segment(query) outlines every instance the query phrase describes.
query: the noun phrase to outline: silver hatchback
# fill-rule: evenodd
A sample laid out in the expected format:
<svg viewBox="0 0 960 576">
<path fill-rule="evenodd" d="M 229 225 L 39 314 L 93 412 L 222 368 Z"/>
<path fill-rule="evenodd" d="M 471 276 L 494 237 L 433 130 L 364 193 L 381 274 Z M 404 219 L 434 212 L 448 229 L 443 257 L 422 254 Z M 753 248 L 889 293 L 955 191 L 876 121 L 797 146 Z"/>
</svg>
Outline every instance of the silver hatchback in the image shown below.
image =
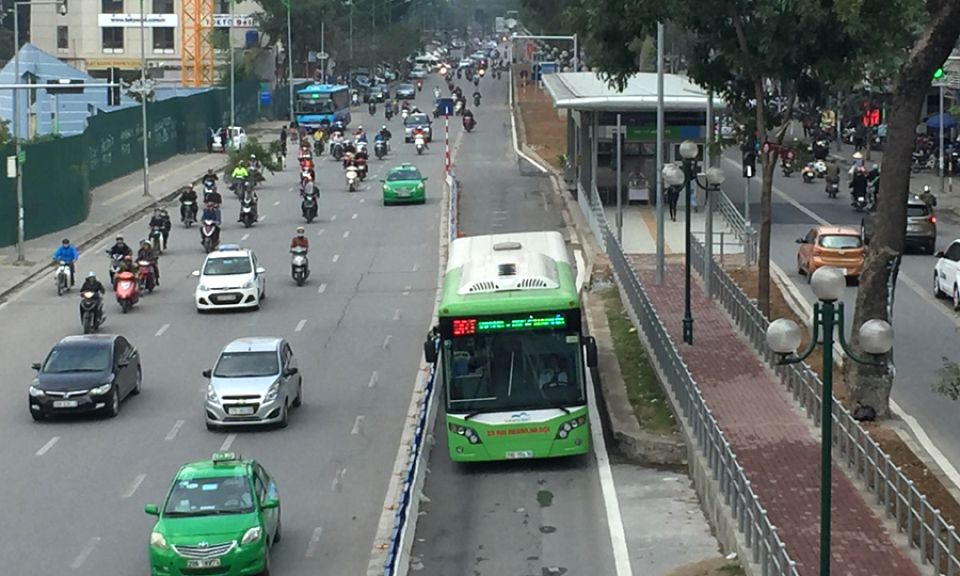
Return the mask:
<svg viewBox="0 0 960 576">
<path fill-rule="evenodd" d="M 223 349 L 214 368 L 203 372 L 204 377 L 209 378 L 205 404 L 206 424 L 209 431 L 228 426 L 261 425 L 277 425 L 282 428 L 288 426 L 290 409 L 302 405 L 302 377 L 290 345 L 283 338 L 259 337 L 236 339 Z"/>
</svg>

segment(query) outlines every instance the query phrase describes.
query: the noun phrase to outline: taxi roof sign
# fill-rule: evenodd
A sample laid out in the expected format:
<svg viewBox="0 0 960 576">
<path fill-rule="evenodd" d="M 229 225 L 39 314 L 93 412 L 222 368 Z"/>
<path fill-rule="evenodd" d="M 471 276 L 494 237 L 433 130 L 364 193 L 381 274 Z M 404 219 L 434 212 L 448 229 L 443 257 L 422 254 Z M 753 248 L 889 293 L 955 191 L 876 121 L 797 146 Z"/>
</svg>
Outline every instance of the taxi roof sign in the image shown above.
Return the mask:
<svg viewBox="0 0 960 576">
<path fill-rule="evenodd" d="M 232 462 L 239 461 L 240 459 L 239 455 L 235 453 L 231 452 L 218 452 L 213 455 L 212 460 L 215 463 Z"/>
<path fill-rule="evenodd" d="M 242 250 L 239 244 L 221 244 L 218 251 L 222 252 L 231 251 L 240 251 Z"/>
</svg>

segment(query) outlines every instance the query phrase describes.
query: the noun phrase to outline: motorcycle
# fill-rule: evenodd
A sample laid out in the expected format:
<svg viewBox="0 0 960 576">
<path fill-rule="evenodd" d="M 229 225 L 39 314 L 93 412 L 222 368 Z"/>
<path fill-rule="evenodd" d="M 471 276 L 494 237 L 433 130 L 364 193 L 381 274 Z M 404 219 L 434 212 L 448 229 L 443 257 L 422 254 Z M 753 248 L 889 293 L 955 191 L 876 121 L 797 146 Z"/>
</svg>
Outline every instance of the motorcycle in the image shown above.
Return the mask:
<svg viewBox="0 0 960 576">
<path fill-rule="evenodd" d="M 368 168 L 366 159 L 361 157 L 355 159 L 355 165 L 358 172 L 358 176 L 361 181 L 365 180 L 368 172 Z"/>
<path fill-rule="evenodd" d="M 404 121 L 408 118 L 409 114 L 410 114 L 409 109 L 405 108 L 401 110 L 401 117 Z"/>
<path fill-rule="evenodd" d="M 415 144 L 416 150 L 418 155 L 421 155 L 424 149 L 425 145 L 425 138 L 421 135 L 417 135 L 415 138 Z"/>
<path fill-rule="evenodd" d="M 111 284 L 115 284 L 116 280 L 116 275 L 119 271 L 124 256 L 118 254 L 116 255 L 111 255 L 109 249 L 105 252 L 111 257 L 111 261 L 109 269 L 109 275 L 111 282 Z"/>
<path fill-rule="evenodd" d="M 322 156 L 324 149 L 324 140 L 314 140 L 314 152 L 316 156 Z"/>
<path fill-rule="evenodd" d="M 140 293 L 139 284 L 131 271 L 124 271 L 117 274 L 117 280 L 115 284 L 115 295 L 123 313 L 126 314 L 139 301 Z"/>
<path fill-rule="evenodd" d="M 302 247 L 296 247 L 290 250 L 292 255 L 291 266 L 291 271 L 292 277 L 298 286 L 302 286 L 310 274 L 307 256 L 307 249 Z"/>
<path fill-rule="evenodd" d="M 466 132 L 471 132 L 475 126 L 476 122 L 474 118 L 470 116 L 463 116 L 463 127 L 468 131 Z"/>
<path fill-rule="evenodd" d="M 386 147 L 386 142 L 382 140 L 375 141 L 374 151 L 376 156 L 378 160 L 383 160 L 383 159 L 387 152 Z"/>
<path fill-rule="evenodd" d="M 340 142 L 334 142 L 331 146 L 331 154 L 337 162 L 342 159 L 344 152 L 344 145 Z"/>
<path fill-rule="evenodd" d="M 58 296 L 60 296 L 69 289 L 72 277 L 71 270 L 68 261 L 60 260 L 55 278 Z"/>
<path fill-rule="evenodd" d="M 240 219 L 245 228 L 250 228 L 255 223 L 257 219 L 255 214 L 256 210 L 256 204 L 252 198 L 253 197 L 245 197 L 241 202 L 241 212 Z"/>
<path fill-rule="evenodd" d="M 854 198 L 853 206 L 854 210 L 859 213 L 865 211 L 867 204 L 867 200 L 865 196 L 859 195 Z"/>
<path fill-rule="evenodd" d="M 304 191 L 301 206 L 302 215 L 309 224 L 318 216 L 318 191 L 314 186 L 310 186 Z"/>
<path fill-rule="evenodd" d="M 417 85 L 417 91 L 420 92 L 422 91 L 423 86 L 423 82 L 422 80 L 418 80 Z"/>
<path fill-rule="evenodd" d="M 479 94 L 475 95 L 474 96 L 474 103 L 475 107 L 481 106 L 480 105 L 481 98 Z"/>
<path fill-rule="evenodd" d="M 385 112 L 384 110 L 385 117 L 387 121 L 390 121 L 393 115 L 393 111 L 392 106 L 388 105 L 385 106 Z"/>
<path fill-rule="evenodd" d="M 354 192 L 357 188 L 359 181 L 359 175 L 356 167 L 351 165 L 346 168 L 345 173 L 346 181 L 348 188 L 350 192 Z"/>
<path fill-rule="evenodd" d="M 156 286 L 156 279 L 154 274 L 153 263 L 147 260 L 138 260 L 136 263 L 138 267 L 137 275 L 140 291 L 146 290 L 152 292 Z"/>
<path fill-rule="evenodd" d="M 375 103 L 374 102 L 370 102 L 368 106 L 368 112 L 371 116 L 375 116 L 376 114 L 377 108 Z"/>
<path fill-rule="evenodd" d="M 839 184 L 833 183 L 835 184 L 829 184 L 826 188 L 826 192 L 831 199 L 836 199 L 838 195 L 839 191 Z"/>
<path fill-rule="evenodd" d="M 103 322 L 102 305 L 102 300 L 97 292 L 87 291 L 81 294 L 80 306 L 81 320 L 84 334 L 89 334 L 97 330 Z"/>
<path fill-rule="evenodd" d="M 827 168 L 827 163 L 823 160 L 816 160 L 813 165 L 814 171 L 817 178 L 823 178 L 826 176 Z"/>
<path fill-rule="evenodd" d="M 157 253 L 162 253 L 163 245 L 163 230 L 159 227 L 156 226 L 152 227 L 148 237 L 148 241 Z"/>
<path fill-rule="evenodd" d="M 182 222 L 185 228 L 190 228 L 196 220 L 197 207 L 195 202 L 190 200 L 181 201 Z"/>
<path fill-rule="evenodd" d="M 204 248 L 206 253 L 209 253 L 216 249 L 218 242 L 218 238 L 219 226 L 215 220 L 204 220 L 201 229 L 201 243 Z"/>
<path fill-rule="evenodd" d="M 795 169 L 793 162 L 784 158 L 781 161 L 781 165 L 783 176 L 787 177 L 791 176 Z"/>
<path fill-rule="evenodd" d="M 807 163 L 801 171 L 802 180 L 805 184 L 809 184 L 813 182 L 816 177 L 816 173 L 813 167 L 813 163 Z"/>
</svg>

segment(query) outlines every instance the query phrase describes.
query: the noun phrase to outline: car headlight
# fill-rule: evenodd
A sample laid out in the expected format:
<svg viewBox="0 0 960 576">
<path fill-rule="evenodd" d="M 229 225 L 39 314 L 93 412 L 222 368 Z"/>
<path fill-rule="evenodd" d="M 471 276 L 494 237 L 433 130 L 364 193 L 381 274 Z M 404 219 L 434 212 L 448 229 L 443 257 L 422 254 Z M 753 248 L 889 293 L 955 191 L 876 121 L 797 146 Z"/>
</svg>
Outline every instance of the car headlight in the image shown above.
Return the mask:
<svg viewBox="0 0 960 576">
<path fill-rule="evenodd" d="M 244 283 L 241 288 L 246 289 L 254 287 L 256 283 L 256 279 L 255 278 L 251 278 L 251 279 Z"/>
<path fill-rule="evenodd" d="M 163 535 L 158 532 L 152 532 L 150 538 L 150 546 L 155 548 L 162 549 L 166 549 L 168 546 Z"/>
<path fill-rule="evenodd" d="M 474 429 L 467 427 L 460 426 L 455 424 L 449 424 L 449 431 L 465 437 L 470 444 L 480 444 L 481 442 L 480 437 Z"/>
<path fill-rule="evenodd" d="M 246 531 L 241 541 L 241 545 L 245 545 L 253 543 L 259 540 L 262 534 L 262 530 L 260 526 L 250 528 Z"/>
<path fill-rule="evenodd" d="M 111 381 L 111 383 L 107 383 L 91 389 L 90 392 L 91 395 L 103 395 L 109 393 L 111 390 L 113 385 Z"/>
<path fill-rule="evenodd" d="M 211 382 L 208 386 L 206 394 L 207 401 L 213 402 L 215 403 L 219 401 L 218 396 L 214 387 Z"/>
<path fill-rule="evenodd" d="M 269 402 L 274 400 L 279 396 L 280 381 L 277 381 L 271 386 L 266 395 L 264 401 Z"/>
<path fill-rule="evenodd" d="M 200 283 L 197 288 L 197 290 L 203 292 L 205 292 L 209 289 L 202 283 Z"/>
<path fill-rule="evenodd" d="M 39 388 L 32 384 L 29 388 L 29 392 L 30 396 L 35 397 L 41 397 L 45 396 L 45 392 Z"/>
</svg>

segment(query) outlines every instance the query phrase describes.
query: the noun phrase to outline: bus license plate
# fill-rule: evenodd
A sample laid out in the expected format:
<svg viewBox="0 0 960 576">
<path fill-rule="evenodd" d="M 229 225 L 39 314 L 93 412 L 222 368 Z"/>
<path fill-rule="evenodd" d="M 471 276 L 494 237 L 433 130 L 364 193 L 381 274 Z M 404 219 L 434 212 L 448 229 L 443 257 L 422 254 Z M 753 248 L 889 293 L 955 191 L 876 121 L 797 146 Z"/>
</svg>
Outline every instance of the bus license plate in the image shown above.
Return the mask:
<svg viewBox="0 0 960 576">
<path fill-rule="evenodd" d="M 78 406 L 78 400 L 60 400 L 53 402 L 53 408 L 74 408 Z"/>
<path fill-rule="evenodd" d="M 187 561 L 187 568 L 204 568 L 219 567 L 221 562 L 219 558 L 214 558 L 212 559 L 192 559 Z"/>
<path fill-rule="evenodd" d="M 518 459 L 533 458 L 533 450 L 523 450 L 521 451 L 510 451 L 506 452 L 505 457 L 507 459 Z"/>
<path fill-rule="evenodd" d="M 254 414 L 254 407 L 237 407 L 235 408 L 229 408 L 227 412 L 231 415 L 250 415 Z"/>
</svg>

